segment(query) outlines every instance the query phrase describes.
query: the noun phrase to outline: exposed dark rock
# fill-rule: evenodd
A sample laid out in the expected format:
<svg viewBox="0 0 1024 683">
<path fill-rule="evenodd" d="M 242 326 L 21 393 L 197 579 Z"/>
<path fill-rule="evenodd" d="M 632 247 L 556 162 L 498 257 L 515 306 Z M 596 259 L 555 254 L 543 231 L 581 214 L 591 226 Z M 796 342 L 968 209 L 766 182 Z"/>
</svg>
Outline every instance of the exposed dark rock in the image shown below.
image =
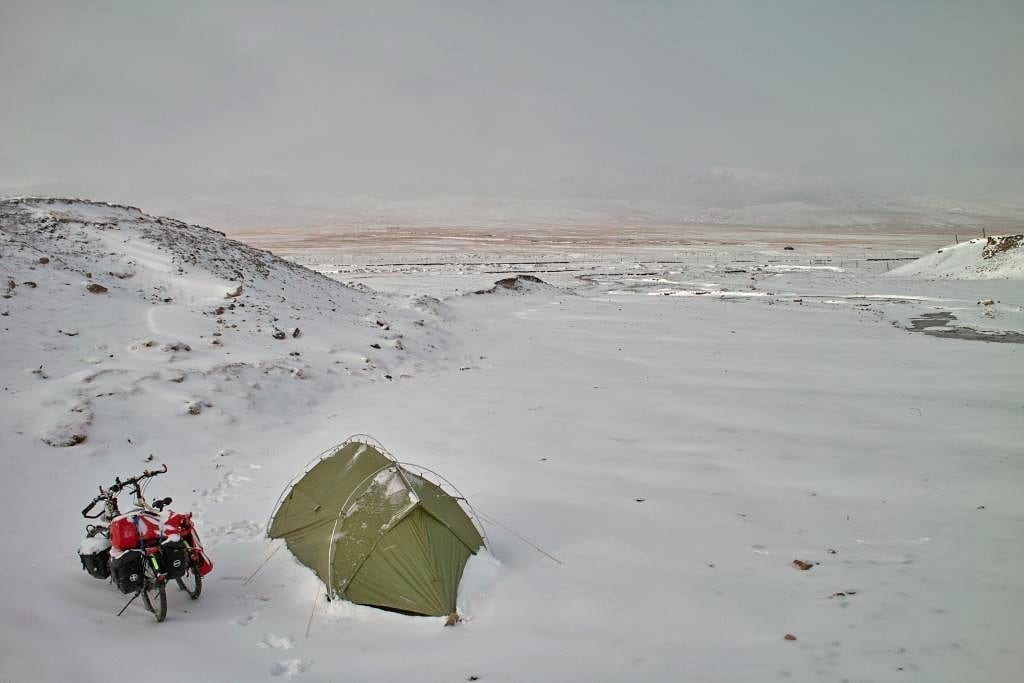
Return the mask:
<svg viewBox="0 0 1024 683">
<path fill-rule="evenodd" d="M 982 251 L 982 258 L 989 259 L 1003 252 L 1018 248 L 1024 248 L 1024 234 L 1016 234 L 996 237 L 996 236 L 987 237 L 985 246 Z"/>
</svg>

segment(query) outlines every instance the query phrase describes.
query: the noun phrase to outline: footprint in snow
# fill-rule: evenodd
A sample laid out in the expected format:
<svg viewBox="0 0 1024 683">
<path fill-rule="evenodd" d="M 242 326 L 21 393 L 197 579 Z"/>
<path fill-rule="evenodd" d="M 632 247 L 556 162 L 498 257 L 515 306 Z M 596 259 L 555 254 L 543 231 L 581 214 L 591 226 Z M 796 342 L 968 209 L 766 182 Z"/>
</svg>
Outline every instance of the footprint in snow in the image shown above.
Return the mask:
<svg viewBox="0 0 1024 683">
<path fill-rule="evenodd" d="M 245 626 L 257 618 L 258 614 L 256 613 L 251 613 L 233 620 L 231 623 L 238 626 Z"/>
<path fill-rule="evenodd" d="M 312 660 L 300 659 L 289 659 L 285 660 L 279 660 L 272 665 L 270 671 L 271 675 L 280 677 L 291 678 L 299 675 L 306 671 L 312 663 Z"/>
<path fill-rule="evenodd" d="M 202 491 L 200 495 L 212 502 L 222 503 L 235 497 L 228 492 L 233 488 L 250 481 L 250 478 L 239 474 L 231 469 L 223 474 L 221 481 L 213 488 Z"/>
<path fill-rule="evenodd" d="M 267 634 L 259 643 L 260 648 L 268 648 L 284 650 L 292 649 L 294 644 L 291 638 L 271 634 Z"/>
<path fill-rule="evenodd" d="M 245 541 L 260 538 L 264 535 L 264 524 L 250 520 L 243 520 L 230 523 L 226 525 L 211 528 L 210 533 L 211 538 L 237 540 Z"/>
</svg>

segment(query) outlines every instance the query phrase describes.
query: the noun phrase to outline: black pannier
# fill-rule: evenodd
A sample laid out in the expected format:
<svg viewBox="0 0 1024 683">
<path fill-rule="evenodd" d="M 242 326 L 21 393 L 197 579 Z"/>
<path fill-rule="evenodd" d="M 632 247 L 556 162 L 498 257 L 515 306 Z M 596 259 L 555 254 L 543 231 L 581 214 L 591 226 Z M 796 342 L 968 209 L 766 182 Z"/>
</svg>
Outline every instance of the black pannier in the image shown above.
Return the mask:
<svg viewBox="0 0 1024 683">
<path fill-rule="evenodd" d="M 78 553 L 83 567 L 91 576 L 100 579 L 107 579 L 110 575 L 110 554 L 108 548 L 98 552 L 87 554 Z"/>
<path fill-rule="evenodd" d="M 111 569 L 115 582 L 122 593 L 131 593 L 139 591 L 143 584 L 144 557 L 141 550 L 127 550 L 121 556 L 111 559 Z"/>
<path fill-rule="evenodd" d="M 190 561 L 187 547 L 185 543 L 181 541 L 167 541 L 161 544 L 161 565 L 164 572 L 169 579 L 174 579 L 179 578 L 185 574 L 189 567 Z"/>
</svg>

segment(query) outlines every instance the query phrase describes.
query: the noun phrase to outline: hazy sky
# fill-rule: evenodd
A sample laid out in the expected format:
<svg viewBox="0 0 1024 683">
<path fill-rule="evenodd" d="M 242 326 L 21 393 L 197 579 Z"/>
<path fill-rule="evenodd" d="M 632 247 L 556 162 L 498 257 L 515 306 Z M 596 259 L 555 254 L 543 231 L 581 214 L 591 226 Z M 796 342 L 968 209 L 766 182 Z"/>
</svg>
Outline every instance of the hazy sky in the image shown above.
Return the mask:
<svg viewBox="0 0 1024 683">
<path fill-rule="evenodd" d="M 559 197 L 591 192 L 672 200 L 700 169 L 723 166 L 757 170 L 798 184 L 809 178 L 863 190 L 1022 199 L 1024 183 L 1024 2 L 682 2 L 324 2 L 0 2 L 0 193 L 38 192 L 104 196 L 137 204 L 194 194 L 303 201 L 320 196 L 374 195 L 409 198 L 439 194 Z"/>
</svg>

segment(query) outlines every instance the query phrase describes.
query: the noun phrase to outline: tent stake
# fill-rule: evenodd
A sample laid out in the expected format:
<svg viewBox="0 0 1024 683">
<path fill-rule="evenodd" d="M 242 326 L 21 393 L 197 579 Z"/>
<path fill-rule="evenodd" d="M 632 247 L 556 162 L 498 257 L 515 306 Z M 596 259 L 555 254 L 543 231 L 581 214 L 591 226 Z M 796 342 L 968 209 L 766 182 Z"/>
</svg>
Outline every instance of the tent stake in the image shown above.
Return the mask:
<svg viewBox="0 0 1024 683">
<path fill-rule="evenodd" d="M 316 607 L 318 602 L 320 589 L 320 585 L 317 585 L 313 603 L 306 629 L 305 636 L 307 639 L 309 636 L 312 622 Z"/>
<path fill-rule="evenodd" d="M 255 576 L 269 561 L 280 549 L 284 544 L 283 540 L 265 559 L 259 566 L 242 584 L 244 586 L 248 584 Z"/>
<path fill-rule="evenodd" d="M 477 513 L 486 520 L 504 529 L 520 540 L 554 561 L 560 565 L 564 565 L 564 562 L 526 539 L 508 527 L 488 515 L 477 509 Z"/>
</svg>

